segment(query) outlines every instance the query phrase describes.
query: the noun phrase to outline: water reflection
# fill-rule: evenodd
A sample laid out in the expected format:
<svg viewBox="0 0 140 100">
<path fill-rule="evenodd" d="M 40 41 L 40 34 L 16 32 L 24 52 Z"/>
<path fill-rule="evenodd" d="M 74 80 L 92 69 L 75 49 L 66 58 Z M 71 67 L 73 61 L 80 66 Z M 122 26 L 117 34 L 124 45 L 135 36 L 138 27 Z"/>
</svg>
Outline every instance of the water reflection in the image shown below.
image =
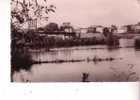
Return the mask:
<svg viewBox="0 0 140 100">
<path fill-rule="evenodd" d="M 99 81 L 138 81 L 140 76 L 140 63 L 138 59 L 140 59 L 140 51 L 138 51 L 133 48 L 120 48 L 116 49 L 108 50 L 106 46 L 86 46 L 84 47 L 74 47 L 68 48 L 52 49 L 48 52 L 32 53 L 32 58 L 37 61 L 51 61 L 60 59 L 63 60 L 68 60 L 75 59 L 73 60 L 82 59 L 86 59 L 86 61 L 82 62 L 77 62 L 71 63 L 73 62 L 61 63 L 50 63 L 38 64 L 34 64 L 31 69 L 32 74 L 28 75 L 22 75 L 24 76 L 32 82 L 76 82 L 87 81 L 85 82 L 92 81 L 90 82 Z M 110 57 L 115 58 L 123 58 L 121 59 L 117 59 L 112 61 L 94 62 L 90 62 L 87 60 L 95 57 L 105 59 Z M 130 65 L 133 65 L 133 70 L 132 68 L 130 72 Z M 130 73 L 131 78 L 128 78 L 128 77 Z"/>
</svg>

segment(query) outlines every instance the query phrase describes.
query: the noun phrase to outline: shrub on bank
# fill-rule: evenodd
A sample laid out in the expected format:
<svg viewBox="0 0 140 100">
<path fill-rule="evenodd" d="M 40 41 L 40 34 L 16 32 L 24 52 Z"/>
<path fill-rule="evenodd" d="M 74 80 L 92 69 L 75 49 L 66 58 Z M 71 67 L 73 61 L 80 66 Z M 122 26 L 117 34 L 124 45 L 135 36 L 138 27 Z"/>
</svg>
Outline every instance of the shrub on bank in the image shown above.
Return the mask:
<svg viewBox="0 0 140 100">
<path fill-rule="evenodd" d="M 140 39 L 136 39 L 135 42 L 135 46 L 136 48 L 140 48 Z"/>
</svg>

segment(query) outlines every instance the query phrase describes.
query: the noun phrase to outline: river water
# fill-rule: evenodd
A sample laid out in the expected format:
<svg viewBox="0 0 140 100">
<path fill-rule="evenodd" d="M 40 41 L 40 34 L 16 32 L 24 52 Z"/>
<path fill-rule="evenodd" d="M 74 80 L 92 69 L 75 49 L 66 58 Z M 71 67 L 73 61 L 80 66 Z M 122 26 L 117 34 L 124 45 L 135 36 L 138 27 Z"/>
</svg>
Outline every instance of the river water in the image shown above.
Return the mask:
<svg viewBox="0 0 140 100">
<path fill-rule="evenodd" d="M 31 82 L 80 82 L 82 81 L 83 73 L 84 73 L 88 74 L 88 78 L 85 80 L 92 82 L 100 82 L 129 81 L 139 81 L 140 73 L 140 51 L 135 49 L 128 45 L 133 43 L 126 42 L 126 40 L 122 43 L 126 43 L 126 47 L 120 48 L 108 49 L 108 47 L 104 45 L 92 46 L 73 47 L 65 48 L 58 48 L 52 49 L 48 52 L 44 51 L 38 52 L 32 52 L 32 58 L 36 61 L 47 61 L 68 60 L 83 60 L 81 59 L 85 60 L 81 62 L 73 62 L 53 63 L 48 63 L 36 64 L 32 65 L 31 70 L 27 72 L 28 71 L 21 70 L 20 72 L 16 72 L 13 77 L 14 77 L 14 81 L 25 81 L 27 80 Z M 88 59 L 92 59 L 93 58 L 99 58 L 103 59 L 110 58 L 114 58 L 114 60 L 108 61 L 88 61 Z"/>
</svg>

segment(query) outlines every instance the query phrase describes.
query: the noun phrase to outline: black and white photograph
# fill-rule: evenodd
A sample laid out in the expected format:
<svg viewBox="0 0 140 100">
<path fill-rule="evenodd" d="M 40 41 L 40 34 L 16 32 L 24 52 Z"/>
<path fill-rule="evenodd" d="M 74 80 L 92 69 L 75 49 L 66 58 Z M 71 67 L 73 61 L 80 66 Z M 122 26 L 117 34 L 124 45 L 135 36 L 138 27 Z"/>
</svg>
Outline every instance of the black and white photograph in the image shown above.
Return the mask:
<svg viewBox="0 0 140 100">
<path fill-rule="evenodd" d="M 38 82 L 136 82 L 140 81 L 140 15 L 140 0 L 74 0 L 76 1 L 70 0 L 11 0 L 10 4 L 11 8 L 10 13 L 10 30 L 11 28 L 10 39 L 11 43 L 10 45 L 11 53 L 10 51 L 11 58 L 10 81 L 13 82 L 31 83 Z"/>
</svg>

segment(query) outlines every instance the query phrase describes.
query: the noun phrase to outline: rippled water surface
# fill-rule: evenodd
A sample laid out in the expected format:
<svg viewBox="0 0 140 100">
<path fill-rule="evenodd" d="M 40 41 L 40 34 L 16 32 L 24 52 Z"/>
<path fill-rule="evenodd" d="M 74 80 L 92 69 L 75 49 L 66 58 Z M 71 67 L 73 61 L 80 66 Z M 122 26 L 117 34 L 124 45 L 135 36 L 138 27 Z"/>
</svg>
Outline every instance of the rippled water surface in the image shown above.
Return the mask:
<svg viewBox="0 0 140 100">
<path fill-rule="evenodd" d="M 44 51 L 36 53 L 32 53 L 32 58 L 37 61 L 46 61 L 67 60 L 75 60 L 84 59 L 84 61 L 82 62 L 76 62 L 50 63 L 34 64 L 29 72 L 23 71 L 14 75 L 16 81 L 21 81 L 21 75 L 24 80 L 28 80 L 32 82 L 80 82 L 82 81 L 83 73 L 87 73 L 89 75 L 87 79 L 89 81 L 93 82 L 98 81 L 102 82 L 103 81 L 138 81 L 140 76 L 140 51 L 133 48 L 126 48 L 108 49 L 107 46 L 83 46 L 85 47 L 80 47 L 60 48 L 52 49 L 48 52 Z M 116 60 L 108 61 L 90 61 L 90 62 L 86 59 L 92 59 L 96 57 L 97 58 L 101 58 L 103 59 L 112 57 Z"/>
</svg>

